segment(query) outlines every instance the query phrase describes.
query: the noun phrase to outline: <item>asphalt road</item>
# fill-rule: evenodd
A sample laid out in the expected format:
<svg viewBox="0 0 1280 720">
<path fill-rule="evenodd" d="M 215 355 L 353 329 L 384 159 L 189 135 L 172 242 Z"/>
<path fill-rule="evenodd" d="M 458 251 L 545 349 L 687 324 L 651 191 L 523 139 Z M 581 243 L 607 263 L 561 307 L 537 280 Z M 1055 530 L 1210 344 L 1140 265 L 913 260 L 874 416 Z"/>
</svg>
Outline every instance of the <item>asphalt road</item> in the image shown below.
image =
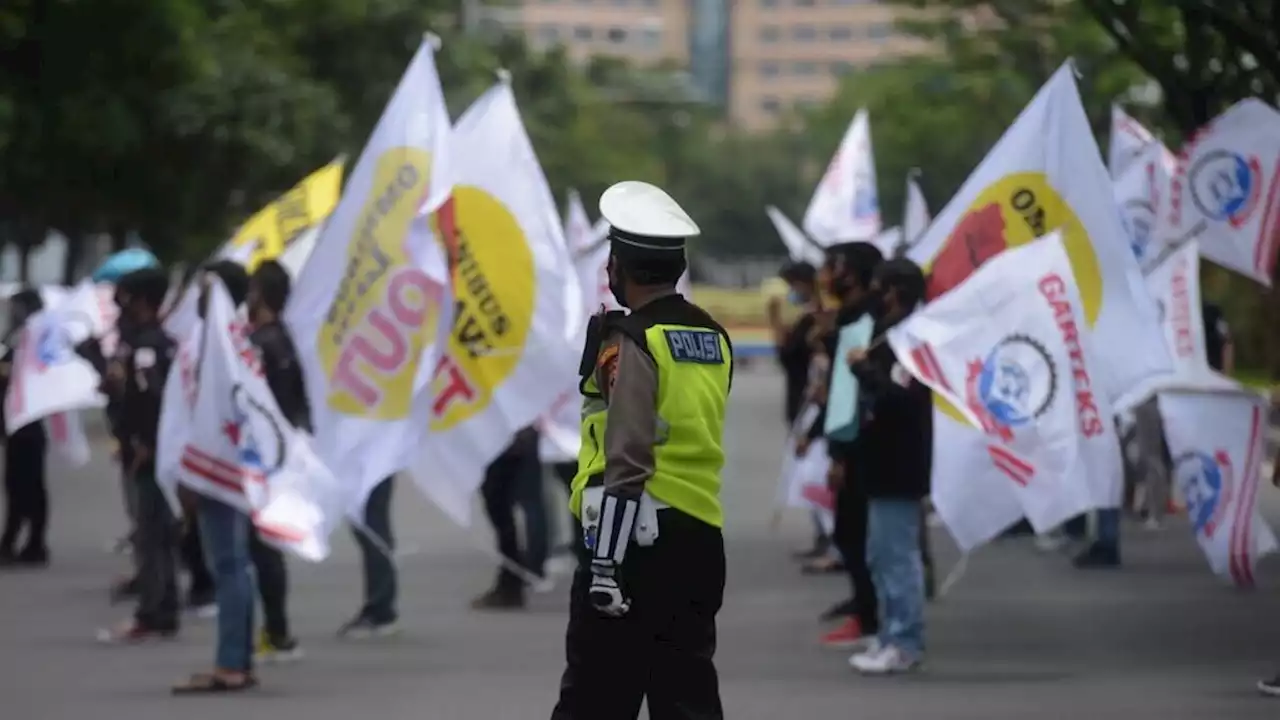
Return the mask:
<svg viewBox="0 0 1280 720">
<path fill-rule="evenodd" d="M 1242 720 L 1280 717 L 1280 701 L 1257 697 L 1251 685 L 1259 675 L 1280 670 L 1280 592 L 1273 587 L 1250 593 L 1238 593 L 1211 577 L 1185 526 L 1176 523 L 1157 533 L 1127 528 L 1125 570 L 1080 574 L 1062 556 L 1040 554 L 1024 541 L 1001 542 L 974 555 L 962 581 L 928 612 L 930 653 L 926 670 L 912 677 L 870 679 L 853 676 L 842 655 L 818 648 L 816 613 L 846 592 L 840 578 L 801 578 L 787 556 L 807 535 L 803 516 L 789 516 L 775 535 L 769 526 L 780 443 L 779 377 L 761 368 L 741 375 L 735 384 L 725 496 L 731 571 L 718 656 L 727 717 L 738 720 L 833 718 L 919 719 L 1132 718 Z M 55 720 L 101 716 L 133 720 L 353 720 L 534 720 L 547 717 L 558 687 L 566 602 L 564 589 L 535 597 L 526 613 L 488 615 L 471 612 L 466 604 L 493 576 L 493 564 L 483 551 L 490 539 L 482 520 L 470 530 L 456 528 L 403 485 L 397 490 L 397 530 L 402 542 L 402 636 L 384 641 L 352 643 L 335 640 L 333 630 L 357 607 L 359 564 L 349 537 L 339 537 L 334 557 L 321 566 L 294 565 L 292 619 L 309 655 L 299 664 L 262 669 L 263 688 L 235 698 L 178 699 L 168 696 L 169 684 L 211 663 L 211 624 L 191 619 L 177 641 L 148 647 L 110 648 L 93 644 L 94 629 L 120 618 L 128 608 L 107 606 L 105 587 L 124 562 L 104 550 L 122 527 L 118 484 L 100 448 L 95 463 L 83 471 L 54 470 L 53 566 L 45 572 L 0 574 L 0 720 Z M 1280 498 L 1267 488 L 1262 501 L 1273 521 L 1280 518 Z M 943 566 L 956 558 L 940 533 L 936 543 Z M 1274 582 L 1274 566 L 1259 575 Z"/>
</svg>

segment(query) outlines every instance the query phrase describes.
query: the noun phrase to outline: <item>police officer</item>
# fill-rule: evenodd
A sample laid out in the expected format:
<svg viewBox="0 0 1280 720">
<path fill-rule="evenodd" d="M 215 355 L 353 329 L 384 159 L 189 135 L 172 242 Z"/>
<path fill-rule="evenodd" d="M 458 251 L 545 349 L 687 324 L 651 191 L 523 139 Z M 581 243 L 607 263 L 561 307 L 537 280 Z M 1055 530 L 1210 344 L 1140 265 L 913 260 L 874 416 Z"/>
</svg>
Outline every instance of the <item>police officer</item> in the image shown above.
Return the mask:
<svg viewBox="0 0 1280 720">
<path fill-rule="evenodd" d="M 128 344 L 122 343 L 123 358 L 107 365 L 107 381 L 121 386 L 119 435 L 129 458 L 128 478 L 133 484 L 137 502 L 136 554 L 138 603 L 134 616 L 115 627 L 98 634 L 101 641 L 131 643 L 172 635 L 177 632 L 179 607 L 174 552 L 177 542 L 177 526 L 168 502 L 156 481 L 155 457 L 163 389 L 177 346 L 160 326 L 159 311 L 167 292 L 169 277 L 160 269 L 144 269 L 125 275 L 118 284 L 122 324 L 128 328 Z"/>
<path fill-rule="evenodd" d="M 573 582 L 567 639 L 567 663 L 553 720 L 631 720 L 645 699 L 653 720 L 723 718 L 715 667 L 716 615 L 722 604 L 725 576 L 720 477 L 724 461 L 722 433 L 732 373 L 732 350 L 727 332 L 705 312 L 681 297 L 675 285 L 686 269 L 685 239 L 700 234 L 697 226 L 673 199 L 653 185 L 629 180 L 610 187 L 601 198 L 600 211 L 610 225 L 608 271 L 612 293 L 631 313 L 603 312 L 592 319 L 580 369 L 583 400 L 582 445 L 569 508 L 584 526 L 581 561 Z"/>
</svg>

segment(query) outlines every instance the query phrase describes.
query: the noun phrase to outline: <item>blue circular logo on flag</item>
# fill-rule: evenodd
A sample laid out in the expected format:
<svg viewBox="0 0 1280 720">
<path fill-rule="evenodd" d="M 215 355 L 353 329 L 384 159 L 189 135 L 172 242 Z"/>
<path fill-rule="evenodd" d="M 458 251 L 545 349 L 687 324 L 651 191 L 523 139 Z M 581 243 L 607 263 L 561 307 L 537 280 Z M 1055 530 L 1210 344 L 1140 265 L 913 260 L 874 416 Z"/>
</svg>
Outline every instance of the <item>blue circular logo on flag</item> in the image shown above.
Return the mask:
<svg viewBox="0 0 1280 720">
<path fill-rule="evenodd" d="M 1196 533 L 1211 537 L 1221 524 L 1233 493 L 1233 475 L 1229 454 L 1220 450 L 1213 454 L 1197 451 L 1188 452 L 1178 457 L 1174 463 L 1174 480 L 1183 496 L 1189 518 Z"/>
<path fill-rule="evenodd" d="M 1056 378 L 1054 365 L 1045 347 L 1026 335 L 1014 335 L 1006 338 L 996 345 L 983 361 L 976 385 L 978 400 L 999 426 L 1014 427 L 1028 423 L 1043 414 L 1053 401 L 1056 389 Z"/>
<path fill-rule="evenodd" d="M 1260 163 L 1256 157 L 1245 157 L 1237 153 L 1226 150 L 1214 150 L 1207 153 L 1197 161 L 1188 174 L 1192 200 L 1202 215 L 1212 220 L 1229 223 L 1234 226 L 1243 225 L 1249 218 L 1259 202 L 1263 182 Z"/>
</svg>

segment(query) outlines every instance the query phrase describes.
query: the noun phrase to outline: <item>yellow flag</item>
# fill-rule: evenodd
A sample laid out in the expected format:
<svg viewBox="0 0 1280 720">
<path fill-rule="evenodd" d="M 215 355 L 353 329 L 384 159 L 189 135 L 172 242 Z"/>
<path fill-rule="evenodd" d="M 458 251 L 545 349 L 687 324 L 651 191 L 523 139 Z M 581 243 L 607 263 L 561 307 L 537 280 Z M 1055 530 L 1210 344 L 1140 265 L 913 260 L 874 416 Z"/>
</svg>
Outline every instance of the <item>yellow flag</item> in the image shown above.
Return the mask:
<svg viewBox="0 0 1280 720">
<path fill-rule="evenodd" d="M 340 195 L 344 161 L 336 160 L 311 174 L 287 192 L 249 218 L 237 231 L 224 248 L 231 254 L 246 258 L 246 269 L 251 272 L 264 260 L 277 258 L 291 242 L 304 231 L 324 220 L 336 208 Z"/>
</svg>

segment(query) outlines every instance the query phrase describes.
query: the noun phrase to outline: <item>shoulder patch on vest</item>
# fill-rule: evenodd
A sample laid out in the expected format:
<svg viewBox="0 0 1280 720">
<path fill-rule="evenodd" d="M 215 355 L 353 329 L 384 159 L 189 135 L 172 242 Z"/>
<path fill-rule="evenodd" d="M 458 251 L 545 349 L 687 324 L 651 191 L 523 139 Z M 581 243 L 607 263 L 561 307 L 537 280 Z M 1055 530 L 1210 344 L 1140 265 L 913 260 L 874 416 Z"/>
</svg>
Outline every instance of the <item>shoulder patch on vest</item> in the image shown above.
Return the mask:
<svg viewBox="0 0 1280 720">
<path fill-rule="evenodd" d="M 679 329 L 668 329 L 663 331 L 670 352 L 675 362 L 690 362 L 704 364 L 724 364 L 724 360 L 719 332 L 711 330 Z"/>
</svg>

